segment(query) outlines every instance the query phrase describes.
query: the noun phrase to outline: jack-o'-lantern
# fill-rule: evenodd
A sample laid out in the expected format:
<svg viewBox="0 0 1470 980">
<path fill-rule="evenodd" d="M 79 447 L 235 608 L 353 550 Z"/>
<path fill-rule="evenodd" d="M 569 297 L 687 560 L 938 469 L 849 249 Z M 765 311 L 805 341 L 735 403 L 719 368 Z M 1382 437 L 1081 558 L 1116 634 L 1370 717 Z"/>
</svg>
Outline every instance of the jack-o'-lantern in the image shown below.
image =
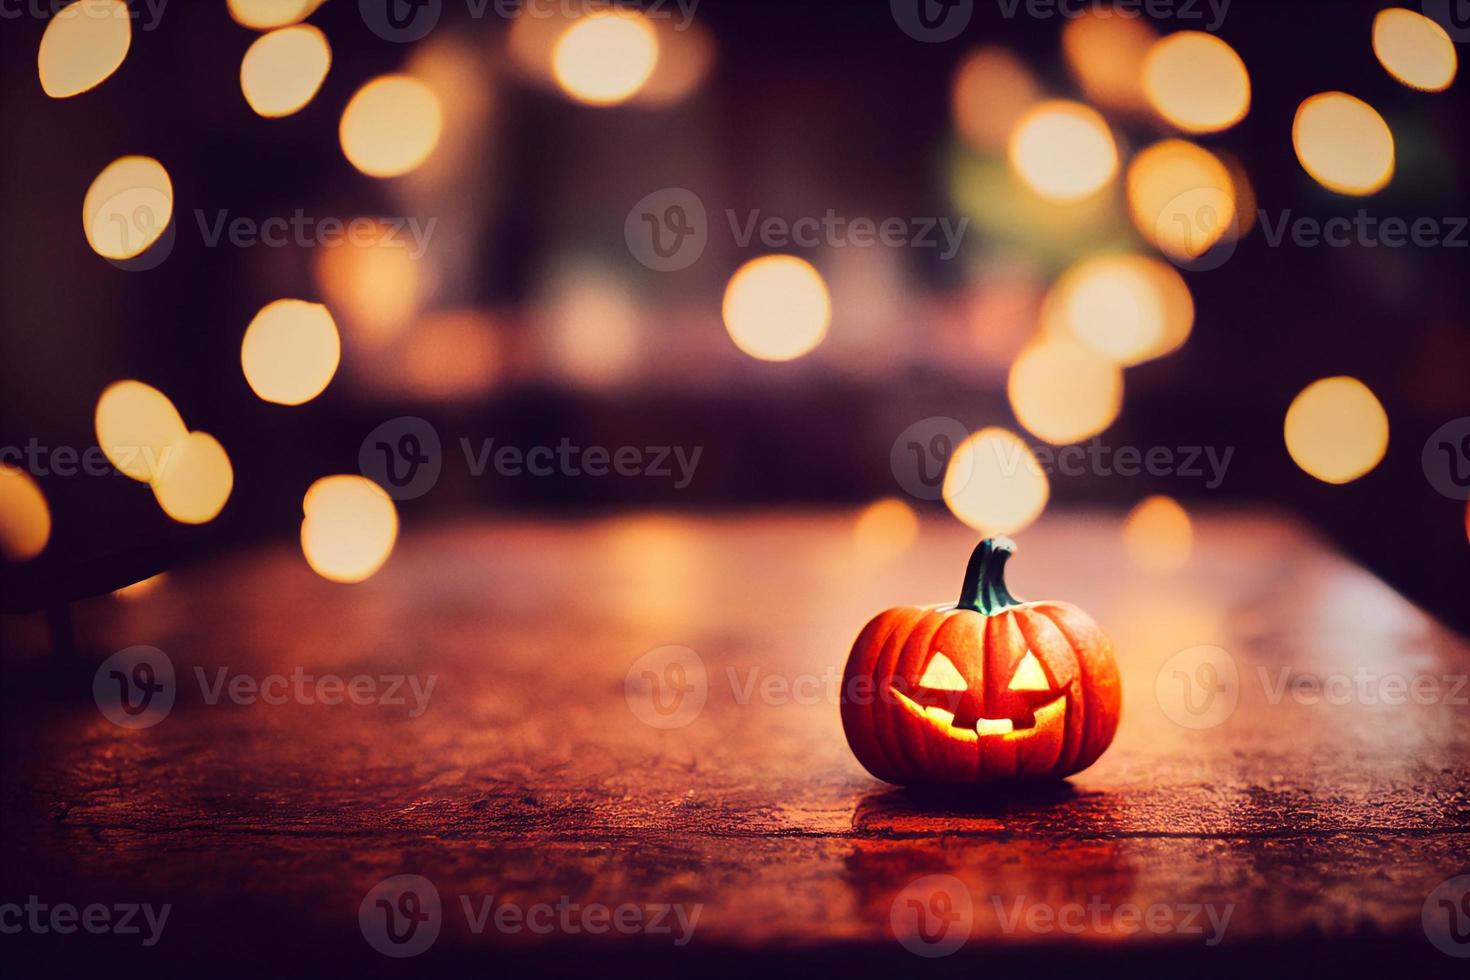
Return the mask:
<svg viewBox="0 0 1470 980">
<path fill-rule="evenodd" d="M 1004 566 L 1016 547 L 1004 537 L 982 541 L 970 560 L 958 604 L 889 609 L 870 621 L 854 643 L 844 674 L 841 714 L 847 739 L 856 757 L 872 775 L 895 784 L 980 783 L 1067 776 L 1092 765 L 1112 741 L 1119 719 L 1121 692 L 1111 642 L 1088 615 L 1069 603 L 1049 601 L 1026 602 L 1011 596 L 1004 583 Z"/>
</svg>

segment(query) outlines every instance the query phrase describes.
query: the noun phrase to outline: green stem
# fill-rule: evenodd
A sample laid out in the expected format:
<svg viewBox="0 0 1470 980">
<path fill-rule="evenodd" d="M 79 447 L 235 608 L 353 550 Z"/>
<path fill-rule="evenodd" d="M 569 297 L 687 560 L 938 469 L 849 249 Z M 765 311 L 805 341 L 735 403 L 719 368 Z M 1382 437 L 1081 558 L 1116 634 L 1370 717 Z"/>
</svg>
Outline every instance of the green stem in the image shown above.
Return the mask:
<svg viewBox="0 0 1470 980">
<path fill-rule="evenodd" d="M 1017 549 L 1015 543 L 1006 537 L 984 539 L 974 551 L 968 565 L 957 608 L 974 610 L 984 615 L 990 615 L 1023 603 L 1009 592 L 1004 581 L 1004 566 Z"/>
</svg>

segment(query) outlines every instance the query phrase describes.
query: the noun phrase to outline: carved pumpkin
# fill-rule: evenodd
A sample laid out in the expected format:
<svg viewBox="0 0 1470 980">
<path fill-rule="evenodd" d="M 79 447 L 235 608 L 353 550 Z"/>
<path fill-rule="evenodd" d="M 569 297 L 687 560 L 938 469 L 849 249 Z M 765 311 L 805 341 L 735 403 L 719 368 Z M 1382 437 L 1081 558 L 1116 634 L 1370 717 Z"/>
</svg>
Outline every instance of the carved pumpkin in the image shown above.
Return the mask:
<svg viewBox="0 0 1470 980">
<path fill-rule="evenodd" d="M 1120 683 L 1110 641 L 1088 615 L 1068 602 L 1024 602 L 1010 595 L 1003 580 L 1004 565 L 1016 548 L 1007 537 L 983 540 L 972 555 L 957 605 L 891 608 L 870 621 L 854 643 L 843 678 L 841 715 L 847 739 L 856 757 L 872 775 L 895 784 L 978 783 L 1066 776 L 1090 766 L 1112 742 L 1120 715 Z"/>
</svg>

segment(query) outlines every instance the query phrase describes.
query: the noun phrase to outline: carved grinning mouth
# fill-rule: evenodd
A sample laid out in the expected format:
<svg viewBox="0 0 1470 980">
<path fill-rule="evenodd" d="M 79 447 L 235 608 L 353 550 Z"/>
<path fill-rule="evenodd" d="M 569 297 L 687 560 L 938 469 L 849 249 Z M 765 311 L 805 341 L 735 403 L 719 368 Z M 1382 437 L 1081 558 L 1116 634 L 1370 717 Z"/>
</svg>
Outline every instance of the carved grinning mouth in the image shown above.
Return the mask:
<svg viewBox="0 0 1470 980">
<path fill-rule="evenodd" d="M 1061 723 L 1065 714 L 1064 691 L 1058 692 L 1054 698 L 1037 708 L 1027 718 L 977 719 L 974 729 L 955 727 L 953 712 L 937 706 L 922 706 L 895 688 L 889 688 L 905 708 L 914 715 L 928 720 L 934 725 L 960 741 L 977 742 L 980 738 L 998 737 L 1008 742 L 1027 737 L 1039 729 L 1046 729 Z"/>
</svg>

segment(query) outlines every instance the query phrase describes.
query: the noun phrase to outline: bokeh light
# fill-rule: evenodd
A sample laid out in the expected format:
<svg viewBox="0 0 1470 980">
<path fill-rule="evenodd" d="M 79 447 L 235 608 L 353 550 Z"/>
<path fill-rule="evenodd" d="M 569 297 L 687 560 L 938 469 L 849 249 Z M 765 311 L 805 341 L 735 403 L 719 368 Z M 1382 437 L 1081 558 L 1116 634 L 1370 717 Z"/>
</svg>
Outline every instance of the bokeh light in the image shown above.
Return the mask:
<svg viewBox="0 0 1470 980">
<path fill-rule="evenodd" d="M 131 16 L 125 0 L 77 0 L 56 13 L 47 24 L 39 46 L 37 62 L 39 78 L 44 92 L 52 98 L 67 98 L 84 92 L 102 83 L 118 69 L 126 58 L 131 42 Z"/>
<path fill-rule="evenodd" d="M 1016 126 L 1009 143 L 1009 157 L 1012 167 L 1026 185 L 1048 200 L 1060 202 L 1077 201 L 1096 193 L 1115 177 L 1118 167 L 1118 153 L 1111 132 L 1102 116 L 1089 107 L 1080 103 L 1054 100 L 1040 103 L 1028 112 Z"/>
<path fill-rule="evenodd" d="M 88 243 L 97 254 L 112 260 L 131 259 L 146 251 L 167 229 L 173 215 L 173 186 L 167 171 L 156 159 L 144 156 L 125 156 L 115 160 L 102 170 L 89 187 L 83 202 L 83 226 Z"/>
<path fill-rule="evenodd" d="M 1225 165 L 1231 177 L 1234 202 L 1235 220 L 1222 237 L 1222 242 L 1243 239 L 1255 226 L 1258 213 L 1258 201 L 1253 182 L 1241 159 L 1231 152 L 1222 150 L 1216 153 L 1217 158 Z"/>
<path fill-rule="evenodd" d="M 1150 51 L 1144 63 L 1144 89 L 1150 103 L 1164 119 L 1188 133 L 1209 133 L 1224 130 L 1241 121 L 1249 111 L 1251 96 L 1249 76 L 1244 62 L 1230 45 L 1215 35 L 1197 31 L 1181 31 L 1160 39 Z"/>
<path fill-rule="evenodd" d="M 551 88 L 557 88 L 552 67 L 553 55 L 558 43 L 567 30 L 577 19 L 575 11 L 550 6 L 540 13 L 544 16 L 535 16 L 523 9 L 512 19 L 505 37 L 506 48 L 510 63 L 527 79 Z"/>
<path fill-rule="evenodd" d="M 1000 47 L 988 46 L 974 50 L 964 58 L 956 72 L 951 91 L 953 120 L 956 131 L 973 149 L 986 153 L 998 153 L 1005 150 L 1016 124 L 1041 97 L 1041 88 L 1024 62 L 1008 50 Z"/>
<path fill-rule="evenodd" d="M 166 572 L 160 572 L 118 589 L 112 593 L 115 597 L 128 602 L 138 601 L 153 593 L 166 581 L 168 576 Z"/>
<path fill-rule="evenodd" d="M 297 112 L 308 104 L 322 85 L 331 65 L 331 50 L 324 33 L 310 24 L 284 28 L 262 35 L 247 50 L 242 60 L 240 72 L 241 89 L 246 101 L 257 114 L 267 118 L 283 117 Z"/>
<path fill-rule="evenodd" d="M 1082 260 L 1067 270 L 1050 290 L 1043 307 L 1042 320 L 1046 332 L 1068 335 L 1122 366 L 1131 366 L 1169 354 L 1184 344 L 1191 332 L 1196 311 L 1188 286 L 1175 268 L 1156 258 L 1127 254 L 1106 254 Z"/>
<path fill-rule="evenodd" d="M 252 390 L 263 400 L 284 405 L 298 405 L 313 399 L 325 389 L 336 373 L 340 361 L 341 345 L 336 325 L 326 306 L 294 299 L 282 299 L 269 304 L 256 315 L 247 328 L 241 346 L 241 361 L 244 374 Z"/>
<path fill-rule="evenodd" d="M 136 380 L 122 380 L 109 385 L 99 397 L 94 414 L 96 441 L 111 464 L 122 473 L 141 482 L 151 482 L 168 461 L 166 454 L 172 445 L 188 433 L 183 421 L 172 402 L 159 390 Z"/>
<path fill-rule="evenodd" d="M 0 463 L 0 553 L 13 562 L 27 561 L 39 555 L 46 548 L 51 532 L 51 516 L 47 502 L 39 487 L 29 473 L 7 464 Z"/>
<path fill-rule="evenodd" d="M 167 449 L 163 464 L 152 484 L 154 494 L 160 506 L 171 519 L 184 524 L 202 524 L 214 519 L 227 503 L 233 488 L 234 478 L 232 465 L 222 445 L 206 432 L 194 431 L 178 438 Z"/>
<path fill-rule="evenodd" d="M 1124 16 L 1114 9 L 1104 16 L 1092 11 L 1069 19 L 1062 33 L 1063 51 L 1070 69 L 1090 101 L 1108 108 L 1132 112 L 1146 109 L 1148 104 L 1143 87 L 1143 64 L 1159 36 L 1142 16 Z"/>
<path fill-rule="evenodd" d="M 697 91 L 709 75 L 714 65 L 716 48 L 715 41 L 710 31 L 696 20 L 683 25 L 673 17 L 650 18 L 658 40 L 656 63 L 648 78 L 632 95 L 630 101 L 639 106 L 664 107 L 680 103 Z"/>
<path fill-rule="evenodd" d="M 227 0 L 229 13 L 236 22 L 242 26 L 257 30 L 270 30 L 295 24 L 315 11 L 326 0 Z"/>
<path fill-rule="evenodd" d="M 1328 189 L 1349 195 L 1361 196 L 1372 194 L 1388 184 L 1395 170 L 1395 145 L 1391 130 L 1378 112 L 1365 102 L 1343 92 L 1325 92 L 1302 101 L 1295 115 L 1292 132 L 1293 142 L 1298 159 L 1308 174 Z"/>
<path fill-rule="evenodd" d="M 343 112 L 339 128 L 339 137 L 344 154 L 356 168 L 366 175 L 381 178 L 400 176 L 417 168 L 430 156 L 438 142 L 442 126 L 442 110 L 438 98 L 424 82 L 406 75 L 384 75 L 367 82 L 353 95 Z"/>
<path fill-rule="evenodd" d="M 874 564 L 886 563 L 906 551 L 916 541 L 919 531 L 919 520 L 911 506 L 899 498 L 884 498 L 869 505 L 860 512 L 853 528 L 853 546 L 861 560 Z"/>
<path fill-rule="evenodd" d="M 314 269 L 317 285 L 331 309 L 337 312 L 353 339 L 370 347 L 381 347 L 404 332 L 425 300 L 430 287 L 421 258 L 416 258 L 406 235 L 384 222 L 376 223 L 334 247 L 318 249 Z"/>
<path fill-rule="evenodd" d="M 1284 435 L 1289 454 L 1300 468 L 1318 479 L 1331 484 L 1343 484 L 1359 478 L 1374 469 L 1386 453 L 1389 439 L 1389 422 L 1381 403 L 1366 385 L 1353 377 L 1340 376 L 1322 379 L 1310 385 L 1297 395 L 1286 413 Z"/>
<path fill-rule="evenodd" d="M 556 378 L 572 384 L 604 389 L 636 378 L 644 348 L 646 322 L 636 298 L 621 275 L 602 262 L 575 258 L 551 270 L 539 285 L 535 302 L 538 331 L 548 368 Z"/>
<path fill-rule="evenodd" d="M 653 73 L 659 57 L 659 40 L 646 15 L 634 10 L 607 10 L 591 13 L 572 22 L 556 41 L 552 54 L 552 69 L 557 83 L 568 96 L 587 105 L 610 106 L 625 102 L 641 89 Z"/>
<path fill-rule="evenodd" d="M 391 554 L 398 534 L 399 520 L 393 500 L 371 480 L 355 475 L 335 475 L 322 478 L 313 483 L 303 498 L 304 518 L 301 529 L 301 547 L 308 564 L 318 574 L 331 581 L 345 583 L 361 582 L 375 574 Z"/>
<path fill-rule="evenodd" d="M 797 358 L 815 348 L 825 337 L 831 318 L 831 302 L 827 285 L 814 267 L 803 259 L 788 255 L 768 255 L 752 260 L 739 268 L 731 278 L 724 293 L 723 318 L 730 337 L 743 352 L 760 360 L 783 361 Z"/>
<path fill-rule="evenodd" d="M 1059 445 L 1077 442 L 1102 432 L 1116 419 L 1121 409 L 1123 390 L 1122 372 L 1118 365 L 1087 346 L 1066 337 L 1044 336 L 1023 349 L 1011 367 L 1007 387 L 1009 399 L 1017 418 L 1026 429 L 1045 441 Z"/>
<path fill-rule="evenodd" d="M 496 327 L 491 318 L 478 310 L 464 309 L 436 313 L 415 324 L 407 342 L 407 348 L 402 359 L 402 386 L 418 397 L 440 400 L 464 400 L 485 394 L 493 388 L 503 369 Z"/>
<path fill-rule="evenodd" d="M 1457 74 L 1458 60 L 1454 43 L 1441 25 L 1420 13 L 1399 7 L 1382 10 L 1374 17 L 1372 37 L 1373 49 L 1383 67 L 1400 82 L 1415 89 L 1434 92 L 1442 91 L 1450 86 Z"/>
<path fill-rule="evenodd" d="M 1140 151 L 1129 166 L 1126 181 L 1129 212 L 1139 233 L 1173 260 L 1184 263 L 1197 259 L 1228 235 L 1238 235 L 1234 181 L 1225 163 L 1207 150 L 1183 139 L 1168 139 Z"/>
<path fill-rule="evenodd" d="M 1176 501 L 1168 496 L 1156 495 L 1141 501 L 1125 519 L 1123 533 L 1125 550 L 1134 564 L 1147 571 L 1161 573 L 1177 571 L 1187 564 L 1192 554 L 1194 537 L 1192 522 L 1186 510 Z"/>
<path fill-rule="evenodd" d="M 1033 523 L 1043 513 L 1049 498 L 1049 481 L 1033 452 L 1019 436 L 1003 427 L 988 427 L 971 435 L 953 451 L 946 472 L 942 491 L 946 504 L 956 517 L 984 536 L 1016 533 Z"/>
</svg>

